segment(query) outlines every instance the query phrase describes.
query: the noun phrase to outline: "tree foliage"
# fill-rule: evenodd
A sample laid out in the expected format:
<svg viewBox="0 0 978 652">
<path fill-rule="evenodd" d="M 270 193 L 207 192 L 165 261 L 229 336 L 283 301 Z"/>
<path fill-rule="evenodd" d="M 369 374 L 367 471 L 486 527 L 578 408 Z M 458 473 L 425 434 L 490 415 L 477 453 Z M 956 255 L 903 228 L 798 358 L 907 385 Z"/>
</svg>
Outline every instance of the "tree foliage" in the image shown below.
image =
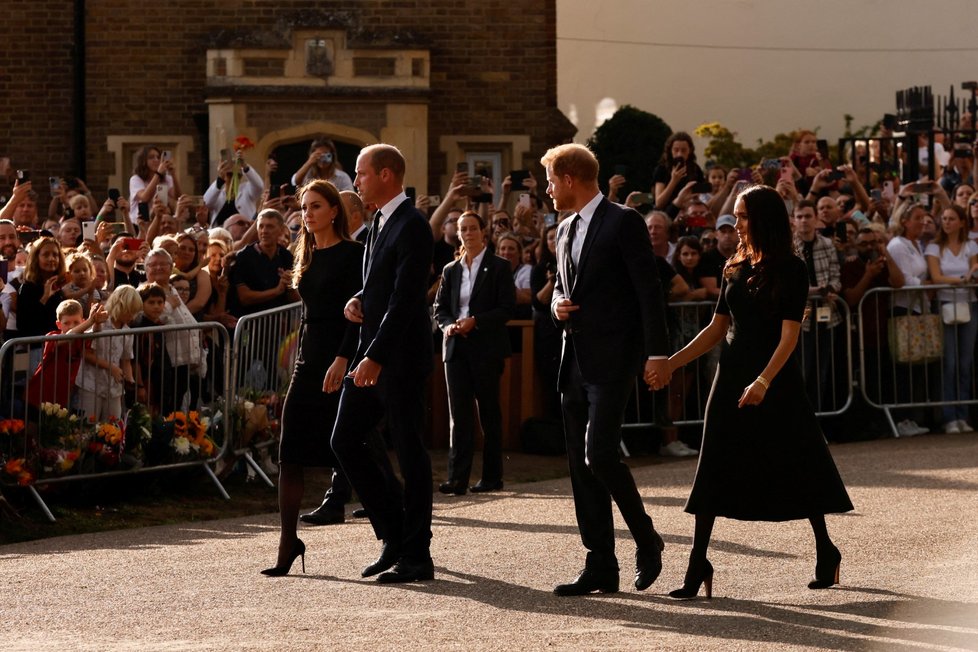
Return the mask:
<svg viewBox="0 0 978 652">
<path fill-rule="evenodd" d="M 756 166 L 760 161 L 766 158 L 778 158 L 789 154 L 793 141 L 793 134 L 778 133 L 770 142 L 759 139 L 756 148 L 750 148 L 745 146 L 737 140 L 737 134 L 717 122 L 700 124 L 695 130 L 697 137 L 708 138 L 709 142 L 704 151 L 704 158 L 729 169 Z"/>
<path fill-rule="evenodd" d="M 614 115 L 597 128 L 587 143 L 600 163 L 599 183 L 603 189 L 607 189 L 607 182 L 618 166 L 625 166 L 626 183 L 619 192 L 618 198 L 621 202 L 631 191 L 649 192 L 652 186 L 652 173 L 662 153 L 665 141 L 672 132 L 671 128 L 658 116 L 626 104 L 618 109 Z"/>
</svg>

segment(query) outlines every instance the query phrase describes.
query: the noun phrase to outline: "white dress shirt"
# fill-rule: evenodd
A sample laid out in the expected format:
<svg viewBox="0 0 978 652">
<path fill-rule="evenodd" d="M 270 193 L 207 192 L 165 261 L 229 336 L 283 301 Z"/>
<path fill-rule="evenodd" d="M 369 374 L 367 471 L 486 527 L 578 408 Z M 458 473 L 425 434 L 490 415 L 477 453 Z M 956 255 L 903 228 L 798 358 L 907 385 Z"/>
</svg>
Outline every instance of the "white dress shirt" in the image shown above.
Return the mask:
<svg viewBox="0 0 978 652">
<path fill-rule="evenodd" d="M 458 319 L 462 319 L 470 316 L 470 310 L 469 306 L 473 288 L 480 267 L 484 258 L 487 249 L 484 247 L 480 253 L 472 259 L 471 266 L 466 265 L 464 256 L 460 260 L 462 271 L 459 298 L 459 312 Z"/>
<path fill-rule="evenodd" d="M 378 229 L 377 227 L 378 233 L 382 230 L 387 221 L 393 214 L 403 201 L 407 201 L 407 195 L 403 191 L 382 207 L 380 209 L 381 214 L 379 218 Z"/>
</svg>

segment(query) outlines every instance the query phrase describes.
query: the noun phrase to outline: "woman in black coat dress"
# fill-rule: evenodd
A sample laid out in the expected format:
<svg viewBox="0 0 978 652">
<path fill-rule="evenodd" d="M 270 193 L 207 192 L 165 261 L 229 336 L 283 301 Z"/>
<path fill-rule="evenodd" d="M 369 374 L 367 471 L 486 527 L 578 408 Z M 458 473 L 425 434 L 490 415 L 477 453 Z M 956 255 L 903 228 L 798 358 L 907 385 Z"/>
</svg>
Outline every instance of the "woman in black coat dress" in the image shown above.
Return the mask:
<svg viewBox="0 0 978 652">
<path fill-rule="evenodd" d="M 347 300 L 362 288 L 363 246 L 350 238 L 346 213 L 338 192 L 329 181 L 315 179 L 299 190 L 303 225 L 296 242 L 292 284 L 297 289 L 302 301 L 301 337 L 295 367 L 283 407 L 280 459 L 279 498 L 281 530 L 277 565 L 261 573 L 276 576 L 287 574 L 296 557 L 304 556 L 305 546 L 296 533 L 298 514 L 304 487 L 304 466 L 337 466 L 329 442 L 338 406 L 341 383 L 357 344 L 358 327 L 344 318 L 343 310 Z"/>
<path fill-rule="evenodd" d="M 695 515 L 694 541 L 683 587 L 670 593 L 673 598 L 695 598 L 702 583 L 710 597 L 714 570 L 705 556 L 716 515 L 743 520 L 779 521 L 808 518 L 815 536 L 817 563 L 810 589 L 826 588 L 838 582 L 841 555 L 828 536 L 824 514 L 851 511 L 852 505 L 817 422 L 794 353 L 809 291 L 806 263 L 794 254 L 788 215 L 781 197 L 771 187 L 757 186 L 745 190 L 737 200 L 734 211 L 740 246 L 725 268 L 719 301 L 712 321 L 691 343 L 670 358 L 670 371 L 683 367 L 725 340 L 716 378 L 706 409 L 703 440 L 696 476 L 685 510 Z"/>
</svg>

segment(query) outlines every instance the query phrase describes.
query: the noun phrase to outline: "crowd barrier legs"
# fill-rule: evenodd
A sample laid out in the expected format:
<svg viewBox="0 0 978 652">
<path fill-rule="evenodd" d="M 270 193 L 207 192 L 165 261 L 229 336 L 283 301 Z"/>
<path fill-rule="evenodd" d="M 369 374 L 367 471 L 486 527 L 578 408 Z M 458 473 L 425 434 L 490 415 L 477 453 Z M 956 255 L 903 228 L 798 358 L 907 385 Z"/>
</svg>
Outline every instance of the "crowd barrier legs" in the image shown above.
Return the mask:
<svg viewBox="0 0 978 652">
<path fill-rule="evenodd" d="M 267 472 L 276 473 L 267 449 L 278 442 L 278 420 L 281 415 L 281 398 L 287 389 L 295 362 L 301 333 L 301 302 L 242 316 L 234 329 L 231 383 L 228 394 L 229 400 L 234 402 L 235 412 L 242 415 L 237 421 L 231 449 L 236 457 L 242 458 L 257 477 L 271 487 L 275 486 Z M 255 459 L 255 453 L 261 457 L 261 463 Z"/>
<path fill-rule="evenodd" d="M 871 406 L 882 410 L 893 435 L 899 437 L 917 434 L 907 421 L 927 420 L 926 411 L 941 407 L 944 417 L 937 422 L 947 424 L 958 420 L 967 421 L 969 407 L 977 404 L 974 359 L 976 330 L 978 322 L 974 293 L 976 285 L 934 285 L 900 288 L 875 288 L 867 291 L 858 306 L 858 336 L 860 384 L 863 399 Z M 961 293 L 960 301 L 951 301 L 941 290 Z"/>
<path fill-rule="evenodd" d="M 225 399 L 228 395 L 229 337 L 222 324 L 208 323 L 127 329 L 103 328 L 100 332 L 10 339 L 0 347 L 0 483 L 25 487 L 50 521 L 55 519 L 36 487 L 83 480 L 187 468 L 202 468 L 225 499 L 230 498 L 209 465 L 220 457 L 230 440 Z M 219 349 L 224 355 L 210 355 Z"/>
</svg>

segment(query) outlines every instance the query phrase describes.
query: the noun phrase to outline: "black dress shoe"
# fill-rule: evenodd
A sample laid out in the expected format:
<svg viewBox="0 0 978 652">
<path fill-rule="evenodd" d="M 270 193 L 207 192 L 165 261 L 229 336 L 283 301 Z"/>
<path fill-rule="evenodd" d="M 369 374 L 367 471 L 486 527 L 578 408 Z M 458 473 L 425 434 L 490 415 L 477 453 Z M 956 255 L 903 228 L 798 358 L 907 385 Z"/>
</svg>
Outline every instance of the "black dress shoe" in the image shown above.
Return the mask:
<svg viewBox="0 0 978 652">
<path fill-rule="evenodd" d="M 619 589 L 619 577 L 617 571 L 599 571 L 585 568 L 572 583 L 557 585 L 554 589 L 554 593 L 559 596 L 574 596 L 585 595 L 596 592 L 603 593 L 616 593 Z"/>
<path fill-rule="evenodd" d="M 652 547 L 636 548 L 636 561 L 635 586 L 637 590 L 644 590 L 653 584 L 661 572 L 662 568 L 662 562 L 661 553 L 664 548 L 664 543 L 659 533 L 653 532 L 655 541 Z"/>
<path fill-rule="evenodd" d="M 474 493 L 489 492 L 498 491 L 503 489 L 503 481 L 501 480 L 494 482 L 487 482 L 481 481 L 469 488 Z"/>
<path fill-rule="evenodd" d="M 361 507 L 353 510 L 351 514 L 352 518 L 367 518 L 367 510 Z"/>
<path fill-rule="evenodd" d="M 447 481 L 440 484 L 439 489 L 440 493 L 450 495 L 457 495 L 457 496 L 466 494 L 466 488 L 464 483 Z"/>
<path fill-rule="evenodd" d="M 362 570 L 362 577 L 370 577 L 386 571 L 395 565 L 400 555 L 400 546 L 392 542 L 385 541 L 379 558 Z"/>
<path fill-rule="evenodd" d="M 315 510 L 307 514 L 300 515 L 299 519 L 305 523 L 313 525 L 326 525 L 343 523 L 345 519 L 344 511 L 342 509 L 338 510 L 332 507 L 328 507 L 324 504 Z"/>
<path fill-rule="evenodd" d="M 392 569 L 379 575 L 377 579 L 378 583 L 407 583 L 421 581 L 433 580 L 433 561 L 429 558 L 420 562 L 411 561 L 401 557 L 394 565 Z"/>
</svg>

